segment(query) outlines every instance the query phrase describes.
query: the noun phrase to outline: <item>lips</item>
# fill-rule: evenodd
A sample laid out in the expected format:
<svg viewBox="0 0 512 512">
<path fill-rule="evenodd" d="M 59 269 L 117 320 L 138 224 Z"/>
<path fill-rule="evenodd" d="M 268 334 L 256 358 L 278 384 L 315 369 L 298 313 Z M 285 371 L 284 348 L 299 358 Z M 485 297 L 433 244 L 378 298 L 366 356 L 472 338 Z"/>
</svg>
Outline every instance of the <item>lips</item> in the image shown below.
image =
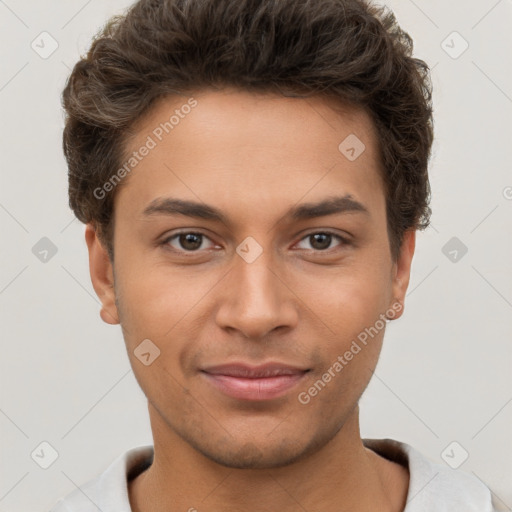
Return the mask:
<svg viewBox="0 0 512 512">
<path fill-rule="evenodd" d="M 208 367 L 201 370 L 208 383 L 227 396 L 243 400 L 268 400 L 280 397 L 288 392 L 301 381 L 309 370 L 279 363 L 269 363 L 258 366 L 253 366 L 242 364 L 230 364 Z"/>
</svg>

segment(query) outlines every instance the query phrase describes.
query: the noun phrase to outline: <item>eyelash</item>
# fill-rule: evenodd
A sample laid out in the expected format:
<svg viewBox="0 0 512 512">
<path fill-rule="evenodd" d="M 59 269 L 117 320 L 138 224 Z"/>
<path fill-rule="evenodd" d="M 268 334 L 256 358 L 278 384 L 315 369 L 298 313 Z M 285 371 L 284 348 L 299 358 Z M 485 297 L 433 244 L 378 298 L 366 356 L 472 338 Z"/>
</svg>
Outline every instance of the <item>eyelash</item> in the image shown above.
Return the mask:
<svg viewBox="0 0 512 512">
<path fill-rule="evenodd" d="M 206 234 L 195 231 L 181 231 L 170 236 L 163 240 L 159 245 L 164 247 L 164 248 L 175 252 L 192 256 L 199 254 L 201 250 L 199 249 L 193 251 L 189 251 L 182 249 L 177 249 L 169 245 L 170 241 L 182 235 L 191 234 L 198 235 L 204 238 L 209 238 Z M 317 231 L 311 232 L 302 237 L 299 241 L 300 242 L 316 234 L 322 234 L 329 235 L 337 239 L 341 243 L 336 247 L 340 248 L 351 244 L 348 239 L 340 235 L 329 230 L 321 230 Z M 315 249 L 304 249 L 307 251 L 312 251 L 319 254 L 323 253 L 330 254 L 334 248 L 330 248 L 321 250 Z"/>
</svg>

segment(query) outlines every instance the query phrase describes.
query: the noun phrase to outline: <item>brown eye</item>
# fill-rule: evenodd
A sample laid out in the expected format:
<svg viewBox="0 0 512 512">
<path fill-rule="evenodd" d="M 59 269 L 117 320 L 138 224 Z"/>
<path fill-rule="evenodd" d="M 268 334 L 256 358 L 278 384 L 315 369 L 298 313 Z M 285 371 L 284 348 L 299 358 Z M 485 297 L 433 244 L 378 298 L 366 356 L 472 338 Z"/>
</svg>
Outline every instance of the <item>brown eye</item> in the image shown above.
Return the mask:
<svg viewBox="0 0 512 512">
<path fill-rule="evenodd" d="M 319 250 L 323 250 L 329 247 L 332 240 L 332 236 L 328 234 L 324 233 L 318 233 L 309 236 L 311 243 L 312 247 Z"/>
<path fill-rule="evenodd" d="M 201 247 L 202 241 L 202 235 L 193 233 L 189 233 L 187 234 L 180 234 L 178 239 L 180 244 L 184 249 L 191 250 L 196 250 Z"/>
<path fill-rule="evenodd" d="M 325 251 L 332 248 L 333 239 L 337 239 L 339 241 L 338 246 L 348 245 L 348 241 L 339 235 L 333 233 L 327 232 L 320 232 L 312 233 L 304 237 L 301 241 L 302 242 L 306 240 L 309 242 L 310 247 L 302 247 L 309 250 L 319 251 Z"/>
<path fill-rule="evenodd" d="M 162 245 L 167 246 L 171 246 L 171 248 L 179 252 L 193 252 L 197 251 L 202 248 L 205 249 L 202 246 L 205 239 L 210 240 L 205 235 L 201 233 L 191 232 L 181 232 L 183 233 L 178 233 L 167 238 L 162 242 Z M 171 242 L 175 242 L 174 244 Z"/>
</svg>

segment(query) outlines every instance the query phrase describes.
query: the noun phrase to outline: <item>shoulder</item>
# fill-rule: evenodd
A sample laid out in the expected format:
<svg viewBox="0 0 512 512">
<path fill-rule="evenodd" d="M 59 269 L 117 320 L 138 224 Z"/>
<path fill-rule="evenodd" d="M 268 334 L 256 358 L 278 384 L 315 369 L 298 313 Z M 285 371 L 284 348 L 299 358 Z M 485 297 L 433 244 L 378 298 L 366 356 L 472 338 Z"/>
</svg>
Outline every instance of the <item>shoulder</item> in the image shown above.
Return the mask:
<svg viewBox="0 0 512 512">
<path fill-rule="evenodd" d="M 134 477 L 145 469 L 153 462 L 153 446 L 140 446 L 127 451 L 118 457 L 100 474 L 79 487 L 58 501 L 49 512 L 96 512 L 100 510 L 104 512 L 130 512 L 128 493 L 128 480 Z"/>
<path fill-rule="evenodd" d="M 407 493 L 406 506 L 404 512 L 420 512 L 434 510 L 441 512 L 460 510 L 467 512 L 494 512 L 490 490 L 476 477 L 461 470 L 455 470 L 446 465 L 433 462 L 409 444 L 390 439 L 363 439 L 364 445 L 382 456 L 406 466 L 409 471 L 409 487 Z"/>
</svg>

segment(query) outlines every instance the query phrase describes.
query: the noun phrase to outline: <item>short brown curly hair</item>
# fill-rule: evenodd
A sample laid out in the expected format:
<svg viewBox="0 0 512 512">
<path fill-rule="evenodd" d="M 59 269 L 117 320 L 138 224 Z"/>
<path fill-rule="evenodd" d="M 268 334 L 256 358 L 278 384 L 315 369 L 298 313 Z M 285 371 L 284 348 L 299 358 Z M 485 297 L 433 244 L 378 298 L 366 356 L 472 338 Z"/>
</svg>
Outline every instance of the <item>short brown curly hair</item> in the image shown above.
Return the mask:
<svg viewBox="0 0 512 512">
<path fill-rule="evenodd" d="M 63 147 L 69 170 L 69 205 L 81 222 L 94 224 L 101 240 L 113 261 L 113 203 L 115 187 L 99 201 L 94 192 L 106 182 L 123 161 L 126 138 L 134 124 L 158 98 L 204 88 L 233 86 L 242 90 L 296 96 L 324 95 L 366 109 L 377 129 L 386 195 L 387 222 L 391 252 L 396 261 L 405 230 L 427 228 L 430 219 L 428 165 L 433 139 L 432 88 L 427 63 L 412 56 L 413 43 L 409 35 L 400 28 L 393 13 L 385 6 L 378 7 L 362 0 L 139 0 L 124 15 L 112 17 L 94 39 L 87 55 L 76 63 L 62 94 L 66 118 L 63 136 Z"/>
</svg>

